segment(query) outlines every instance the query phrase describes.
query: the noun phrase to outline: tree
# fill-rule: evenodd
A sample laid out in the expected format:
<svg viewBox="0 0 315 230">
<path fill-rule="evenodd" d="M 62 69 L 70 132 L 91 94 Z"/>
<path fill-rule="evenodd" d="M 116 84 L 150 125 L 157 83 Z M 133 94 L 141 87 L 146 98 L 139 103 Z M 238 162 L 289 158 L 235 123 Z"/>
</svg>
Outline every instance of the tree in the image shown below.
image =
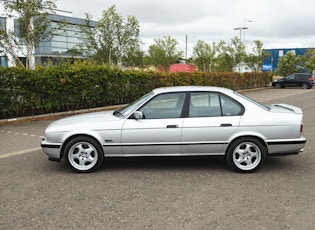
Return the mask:
<svg viewBox="0 0 315 230">
<path fill-rule="evenodd" d="M 254 71 L 258 72 L 261 70 L 263 62 L 263 60 L 269 56 L 271 54 L 266 53 L 263 48 L 263 44 L 261 41 L 257 40 L 255 40 L 254 43 L 255 45 L 252 50 L 247 56 L 246 61 L 247 66 Z"/>
<path fill-rule="evenodd" d="M 307 73 L 313 73 L 311 72 L 315 70 L 315 49 L 308 49 L 306 53 L 303 55 L 299 56 L 297 61 L 299 65 L 305 69 Z"/>
<path fill-rule="evenodd" d="M 16 31 L 10 30 L 5 31 L 0 28 L 0 45 L 6 52 L 10 54 L 18 65 L 23 66 L 28 69 L 33 67 L 33 59 L 32 57 L 34 49 L 40 42 L 49 40 L 53 36 L 55 31 L 60 28 L 54 28 L 50 27 L 51 21 L 48 16 L 56 10 L 55 0 L 19 0 L 15 1 L 4 1 L 5 18 L 12 19 L 17 17 L 15 25 Z M 26 62 L 25 67 L 19 58 L 18 52 L 25 50 Z"/>
<path fill-rule="evenodd" d="M 243 63 L 246 59 L 246 53 L 244 44 L 242 43 L 241 42 L 239 38 L 235 37 L 235 38 L 230 40 L 232 41 L 228 44 L 224 41 L 219 41 L 218 46 L 218 56 L 216 60 L 216 71 L 223 72 L 230 72 L 234 71 L 235 68 Z"/>
<path fill-rule="evenodd" d="M 144 52 L 139 49 L 139 47 L 131 47 L 131 48 L 126 57 L 123 58 L 123 60 L 124 66 L 133 67 L 137 67 L 144 68 L 145 66 L 144 60 L 145 54 Z"/>
<path fill-rule="evenodd" d="M 216 49 L 217 51 L 216 45 L 213 41 L 212 45 L 200 40 L 198 40 L 193 50 L 193 60 L 199 69 L 205 72 L 211 72 L 212 70 L 216 54 Z"/>
<path fill-rule="evenodd" d="M 81 27 L 82 36 L 84 41 L 83 46 L 79 47 L 82 53 L 89 57 L 93 58 L 99 63 L 106 63 L 110 65 L 115 65 L 122 66 L 123 60 L 125 60 L 131 52 L 137 52 L 140 50 L 139 33 L 139 24 L 135 17 L 129 15 L 126 21 L 125 19 L 116 12 L 116 8 L 115 5 L 103 12 L 102 17 L 96 24 L 95 28 L 90 28 L 91 22 L 91 15 L 86 14 L 85 25 Z"/>
<path fill-rule="evenodd" d="M 299 72 L 300 68 L 300 67 L 297 66 L 298 60 L 294 52 L 287 52 L 285 55 L 280 58 L 279 57 L 276 73 L 281 75 L 284 76 L 285 76 L 291 73 L 298 72 Z"/>
<path fill-rule="evenodd" d="M 163 71 L 168 72 L 170 65 L 177 62 L 184 55 L 183 51 L 179 51 L 175 48 L 178 44 L 178 43 L 175 39 L 170 37 L 171 36 L 164 36 L 163 38 L 159 39 L 155 39 L 155 44 L 154 44 L 149 47 L 148 54 L 149 52 L 148 58 L 149 64 L 151 64 L 157 67 L 162 69 Z"/>
</svg>

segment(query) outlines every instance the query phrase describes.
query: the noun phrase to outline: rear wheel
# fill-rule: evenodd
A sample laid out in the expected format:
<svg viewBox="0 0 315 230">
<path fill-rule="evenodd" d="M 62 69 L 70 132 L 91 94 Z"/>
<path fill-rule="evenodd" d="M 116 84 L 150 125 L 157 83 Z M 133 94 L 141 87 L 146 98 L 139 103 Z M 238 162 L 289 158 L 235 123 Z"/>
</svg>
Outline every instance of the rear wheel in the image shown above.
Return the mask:
<svg viewBox="0 0 315 230">
<path fill-rule="evenodd" d="M 236 140 L 231 143 L 227 151 L 226 155 L 226 159 L 230 167 L 234 170 L 238 172 L 248 173 L 256 171 L 262 164 L 265 159 L 266 155 L 266 149 L 258 139 L 250 137 L 245 137 Z"/>
<path fill-rule="evenodd" d="M 303 83 L 301 87 L 304 89 L 308 89 L 311 88 L 309 84 L 305 83 Z"/>
<path fill-rule="evenodd" d="M 66 162 L 70 167 L 70 168 L 76 172 L 91 172 L 99 168 L 102 163 L 104 158 L 104 154 L 102 149 L 100 145 L 97 141 L 92 138 L 84 136 L 76 137 L 69 141 L 65 147 L 64 153 Z"/>
</svg>

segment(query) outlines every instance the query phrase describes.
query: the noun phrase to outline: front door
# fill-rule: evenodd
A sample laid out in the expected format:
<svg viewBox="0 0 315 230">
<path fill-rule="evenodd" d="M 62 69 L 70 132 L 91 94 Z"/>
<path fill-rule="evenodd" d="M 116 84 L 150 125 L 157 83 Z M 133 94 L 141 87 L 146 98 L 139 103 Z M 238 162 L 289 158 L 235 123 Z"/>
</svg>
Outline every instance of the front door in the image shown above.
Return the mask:
<svg viewBox="0 0 315 230">
<path fill-rule="evenodd" d="M 181 92 L 177 93 L 170 93 L 158 95 L 152 99 L 138 110 L 143 113 L 143 118 L 141 119 L 130 118 L 125 121 L 122 131 L 122 151 L 124 156 L 146 156 L 169 155 L 180 155 L 180 140 L 183 123 L 182 112 L 186 93 Z"/>
</svg>

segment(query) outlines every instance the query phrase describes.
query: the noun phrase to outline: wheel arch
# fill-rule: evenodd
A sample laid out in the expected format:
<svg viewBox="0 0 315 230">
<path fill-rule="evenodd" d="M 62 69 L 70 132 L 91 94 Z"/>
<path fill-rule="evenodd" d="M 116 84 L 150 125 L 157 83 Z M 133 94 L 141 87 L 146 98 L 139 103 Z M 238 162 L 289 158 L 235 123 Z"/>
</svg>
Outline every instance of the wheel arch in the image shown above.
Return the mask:
<svg viewBox="0 0 315 230">
<path fill-rule="evenodd" d="M 99 140 L 92 135 L 86 134 L 75 134 L 73 135 L 72 135 L 68 137 L 67 138 L 63 143 L 61 149 L 60 155 L 60 159 L 62 159 L 64 156 L 64 152 L 65 148 L 69 142 L 75 138 L 80 137 L 88 137 L 94 139 L 100 146 L 103 152 L 103 150 L 102 146 Z M 104 152 L 103 153 L 104 155 Z"/>
<path fill-rule="evenodd" d="M 265 142 L 263 138 L 257 135 L 249 134 L 245 135 L 243 135 L 235 137 L 230 141 L 226 149 L 225 154 L 226 156 L 227 154 L 227 153 L 232 143 L 240 139 L 245 138 L 253 138 L 257 140 L 265 147 L 267 155 L 268 155 L 268 146 L 266 142 Z"/>
</svg>

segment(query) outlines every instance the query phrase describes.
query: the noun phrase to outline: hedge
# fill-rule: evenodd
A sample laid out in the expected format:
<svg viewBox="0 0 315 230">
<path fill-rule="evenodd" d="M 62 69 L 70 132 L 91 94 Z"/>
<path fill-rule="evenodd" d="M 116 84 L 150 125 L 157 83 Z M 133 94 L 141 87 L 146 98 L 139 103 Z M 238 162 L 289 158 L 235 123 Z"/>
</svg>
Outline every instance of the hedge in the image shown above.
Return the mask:
<svg viewBox="0 0 315 230">
<path fill-rule="evenodd" d="M 229 88 L 236 90 L 268 86 L 273 76 L 269 73 L 206 73 L 202 72 L 188 73 L 173 73 L 169 74 L 165 73 L 149 71 L 126 71 L 90 64 L 80 65 L 54 66 L 32 70 L 28 70 L 17 68 L 0 68 L 0 109 L 1 107 L 0 119 L 33 115 L 98 107 L 127 103 L 131 102 L 154 88 L 165 86 L 196 85 L 217 86 Z"/>
</svg>

